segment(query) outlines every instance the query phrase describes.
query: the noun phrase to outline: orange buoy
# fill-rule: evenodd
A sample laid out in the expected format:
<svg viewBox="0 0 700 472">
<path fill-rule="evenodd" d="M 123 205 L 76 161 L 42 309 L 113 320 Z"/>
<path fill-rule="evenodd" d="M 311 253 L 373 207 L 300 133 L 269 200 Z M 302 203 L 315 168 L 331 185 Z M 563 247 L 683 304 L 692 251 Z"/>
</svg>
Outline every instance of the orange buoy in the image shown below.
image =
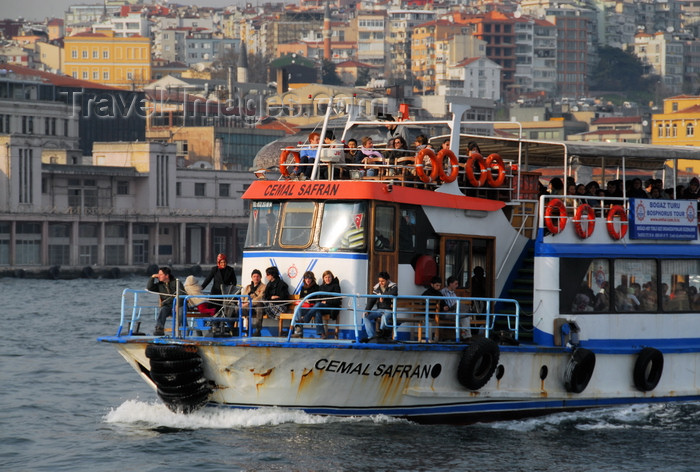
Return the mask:
<svg viewBox="0 0 700 472">
<path fill-rule="evenodd" d="M 459 162 L 455 154 L 451 150 L 447 149 L 441 149 L 436 158 L 437 162 L 437 166 L 439 177 L 443 182 L 447 183 L 455 181 L 459 173 Z M 444 166 L 444 159 L 446 156 L 449 160 L 451 168 L 451 172 L 449 175 L 445 173 Z"/>
<path fill-rule="evenodd" d="M 279 167 L 281 174 L 286 177 L 289 176 L 288 163 L 287 161 L 290 154 L 293 155 L 294 163 L 299 164 L 300 162 L 300 156 L 299 152 L 290 148 L 282 149 L 281 155 L 280 153 Z"/>
<path fill-rule="evenodd" d="M 567 222 L 566 209 L 564 203 L 559 199 L 552 199 L 547 205 L 544 212 L 544 220 L 546 228 L 553 234 L 559 234 L 565 227 Z M 559 220 L 555 223 L 555 219 Z M 555 211 L 558 214 L 554 215 Z"/>
<path fill-rule="evenodd" d="M 584 203 L 579 205 L 575 213 L 573 221 L 575 231 L 578 236 L 583 239 L 590 237 L 593 233 L 595 225 L 595 210 L 589 205 Z M 582 217 L 585 213 L 588 223 L 586 228 L 584 231 Z"/>
<path fill-rule="evenodd" d="M 473 151 L 465 164 L 465 174 L 470 184 L 475 187 L 480 187 L 484 185 L 488 177 L 488 173 L 486 171 L 486 167 L 485 162 L 481 154 Z M 478 165 L 480 174 L 478 179 L 476 178 L 474 170 L 475 165 Z"/>
<path fill-rule="evenodd" d="M 619 205 L 613 205 L 610 209 L 607 216 L 607 229 L 609 234 L 613 239 L 618 240 L 622 239 L 627 234 L 628 226 L 628 218 L 625 209 Z M 615 227 L 615 221 L 616 217 L 620 222 L 620 230 L 618 231 Z"/>
</svg>

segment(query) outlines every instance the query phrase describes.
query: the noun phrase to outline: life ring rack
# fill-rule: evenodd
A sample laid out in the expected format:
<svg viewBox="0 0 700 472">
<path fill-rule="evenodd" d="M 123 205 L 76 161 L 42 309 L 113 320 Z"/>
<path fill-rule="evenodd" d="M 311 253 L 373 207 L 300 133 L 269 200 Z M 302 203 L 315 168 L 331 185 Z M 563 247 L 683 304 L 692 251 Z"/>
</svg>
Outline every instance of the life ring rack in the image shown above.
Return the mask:
<svg viewBox="0 0 700 472">
<path fill-rule="evenodd" d="M 436 156 L 433 150 L 429 148 L 423 148 L 416 154 L 415 161 L 415 169 L 416 175 L 422 182 L 427 183 L 435 181 L 440 172 L 436 162 Z M 431 167 L 431 171 L 429 175 L 425 173 L 424 163 L 424 159 L 426 156 L 430 159 Z"/>
<path fill-rule="evenodd" d="M 628 230 L 628 219 L 624 208 L 619 205 L 613 205 L 608 212 L 607 217 L 607 229 L 609 234 L 613 239 L 618 240 L 624 238 Z M 619 217 L 620 225 L 620 230 L 618 231 L 615 227 L 615 219 Z"/>
<path fill-rule="evenodd" d="M 546 205 L 544 213 L 544 222 L 547 229 L 553 234 L 557 234 L 564 230 L 567 222 L 566 207 L 561 199 L 552 199 Z M 555 218 L 559 220 L 555 224 Z M 556 210 L 557 215 L 553 215 Z"/>
<path fill-rule="evenodd" d="M 500 155 L 496 153 L 492 153 L 486 158 L 485 165 L 487 170 L 486 175 L 486 180 L 489 186 L 494 188 L 502 186 L 506 178 L 506 171 L 504 162 Z M 497 175 L 494 179 L 492 171 L 497 170 Z"/>
<path fill-rule="evenodd" d="M 436 156 L 436 163 L 439 178 L 445 183 L 449 183 L 455 181 L 458 177 L 460 165 L 457 157 L 454 152 L 448 149 L 441 149 Z M 444 165 L 444 160 L 446 156 L 448 158 L 451 167 L 451 171 L 449 175 L 445 172 Z"/>
<path fill-rule="evenodd" d="M 579 205 L 575 212 L 574 219 L 572 220 L 576 234 L 581 238 L 585 239 L 589 237 L 593 234 L 595 226 L 595 210 L 588 204 L 584 203 Z M 588 224 L 586 229 L 583 228 L 583 220 L 582 218 L 584 214 L 586 215 Z"/>
<path fill-rule="evenodd" d="M 300 153 L 292 148 L 286 148 L 281 151 L 279 162 L 279 166 L 280 172 L 283 176 L 287 177 L 289 176 L 288 163 L 288 158 L 291 153 L 292 157 L 293 155 L 294 163 L 299 164 L 300 162 Z"/>
<path fill-rule="evenodd" d="M 465 174 L 470 184 L 474 187 L 481 187 L 485 185 L 488 177 L 488 174 L 485 161 L 482 155 L 477 152 L 472 152 L 465 164 Z M 474 168 L 475 164 L 480 167 L 478 180 L 475 175 Z"/>
</svg>

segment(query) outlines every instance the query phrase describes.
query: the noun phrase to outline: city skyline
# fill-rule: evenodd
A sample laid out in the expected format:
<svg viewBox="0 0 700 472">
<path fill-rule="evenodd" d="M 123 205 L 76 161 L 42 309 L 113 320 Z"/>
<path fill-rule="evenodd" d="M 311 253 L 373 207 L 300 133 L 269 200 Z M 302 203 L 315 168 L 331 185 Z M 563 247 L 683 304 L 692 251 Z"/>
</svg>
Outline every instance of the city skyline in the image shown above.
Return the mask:
<svg viewBox="0 0 700 472">
<path fill-rule="evenodd" d="M 64 0 L 57 0 L 50 2 L 43 0 L 25 0 L 21 2 L 4 3 L 0 9 L 0 17 L 10 19 L 24 18 L 26 20 L 42 21 L 46 18 L 63 18 L 66 10 L 72 5 L 80 5 L 101 4 L 102 2 L 94 1 Z M 232 5 L 242 5 L 246 3 L 246 0 L 189 0 L 181 2 L 165 2 L 166 5 L 171 3 L 183 5 L 193 5 L 211 7 L 224 7 Z M 290 3 L 286 0 L 281 0 L 285 3 Z"/>
</svg>

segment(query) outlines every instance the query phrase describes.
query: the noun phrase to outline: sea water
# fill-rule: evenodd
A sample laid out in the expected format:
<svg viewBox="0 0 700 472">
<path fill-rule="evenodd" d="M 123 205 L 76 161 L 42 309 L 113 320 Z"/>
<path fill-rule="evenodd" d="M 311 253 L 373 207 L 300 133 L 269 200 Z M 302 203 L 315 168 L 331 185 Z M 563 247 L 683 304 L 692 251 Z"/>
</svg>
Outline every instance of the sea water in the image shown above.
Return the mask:
<svg viewBox="0 0 700 472">
<path fill-rule="evenodd" d="M 111 345 L 96 342 L 97 337 L 116 333 L 122 289 L 145 287 L 146 278 L 133 277 L 122 279 L 72 280 L 0 279 L 1 333 L 0 342 L 0 470 L 5 471 L 290 471 L 670 471 L 700 471 L 696 450 L 700 437 L 700 403 L 633 406 L 553 415 L 525 420 L 463 426 L 426 426 L 384 417 L 360 418 L 329 418 L 272 408 L 257 411 L 206 409 L 187 415 L 172 414 Z"/>
</svg>

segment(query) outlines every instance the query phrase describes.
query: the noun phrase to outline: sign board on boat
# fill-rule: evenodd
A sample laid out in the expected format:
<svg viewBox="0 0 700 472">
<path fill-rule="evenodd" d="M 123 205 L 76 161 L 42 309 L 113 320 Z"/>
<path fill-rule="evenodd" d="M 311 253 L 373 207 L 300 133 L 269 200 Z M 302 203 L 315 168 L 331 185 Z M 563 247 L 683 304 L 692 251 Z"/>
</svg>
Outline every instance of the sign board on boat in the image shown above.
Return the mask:
<svg viewBox="0 0 700 472">
<path fill-rule="evenodd" d="M 697 200 L 660 200 L 632 198 L 630 202 L 630 215 L 629 226 L 631 239 L 676 240 L 693 240 L 697 239 L 698 226 L 697 221 Z"/>
</svg>

